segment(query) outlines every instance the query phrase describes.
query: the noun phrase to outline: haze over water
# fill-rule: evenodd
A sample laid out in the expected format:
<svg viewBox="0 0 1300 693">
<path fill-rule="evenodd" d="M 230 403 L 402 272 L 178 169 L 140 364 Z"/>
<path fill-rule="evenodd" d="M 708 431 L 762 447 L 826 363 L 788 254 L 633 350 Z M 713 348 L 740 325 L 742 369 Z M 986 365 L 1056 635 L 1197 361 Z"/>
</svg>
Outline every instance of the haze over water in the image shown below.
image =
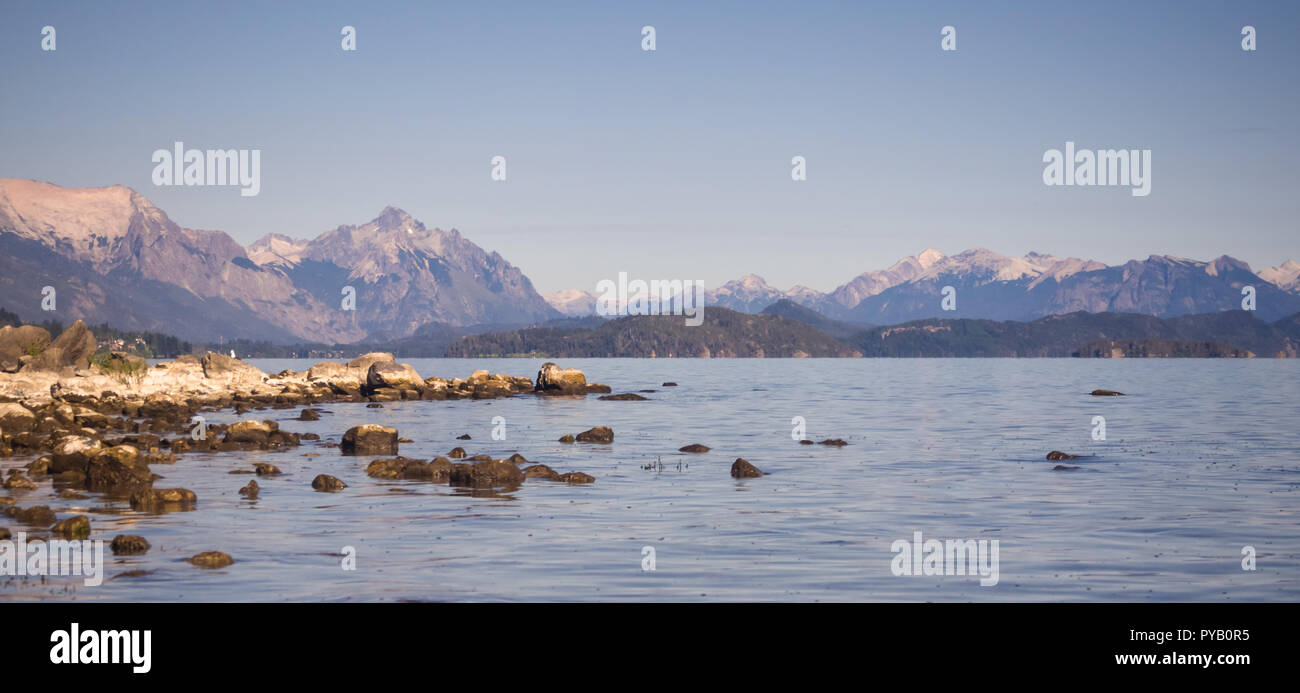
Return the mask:
<svg viewBox="0 0 1300 693">
<path fill-rule="evenodd" d="M 522 396 L 500 400 L 327 405 L 320 421 L 301 422 L 295 409 L 250 411 L 243 418 L 272 418 L 286 430 L 334 438 L 361 422 L 389 425 L 416 442 L 400 446 L 403 456 L 427 460 L 457 447 L 502 458 L 517 451 L 531 462 L 593 475 L 596 483 L 579 487 L 532 479 L 513 491 L 491 495 L 429 482 L 373 480 L 363 472 L 371 457 L 347 457 L 311 442 L 279 452 L 186 453 L 172 466 L 154 465 L 159 487 L 189 487 L 200 498 L 196 510 L 155 515 L 134 512 L 120 501 L 58 499 L 50 489 L 9 493 L 25 505 L 47 504 L 61 515 L 87 513 L 97 540 L 138 533 L 154 544 L 145 556 L 106 557 L 104 585 L 85 588 L 78 578 L 0 579 L 0 599 L 226 600 L 620 600 L 1291 601 L 1300 597 L 1299 363 L 1293 360 L 847 359 L 832 360 L 562 359 L 618 393 L 654 388 L 644 403 Z M 999 539 L 999 583 L 980 588 L 977 576 L 899 577 L 891 573 L 891 543 L 918 531 L 928 539 Z M 465 377 L 475 368 L 532 377 L 542 361 L 530 359 L 412 359 L 422 376 Z M 228 474 L 263 460 L 281 467 L 283 476 L 259 478 L 261 497 L 250 502 L 236 492 L 253 476 Z M 558 437 L 601 424 L 615 429 L 613 445 L 559 444 Z M 198 570 L 182 559 L 205 550 L 226 551 L 237 563 L 221 571 Z M 810 439 L 844 438 L 849 446 L 798 445 L 790 436 L 793 416 L 804 417 Z M 315 493 L 309 484 L 316 474 L 332 474 L 349 484 L 340 494 Z M 1056 471 L 1044 457 L 1052 449 L 1083 455 L 1074 471 Z M 735 480 L 727 472 L 738 456 L 767 472 L 763 478 Z M 249 360 L 265 372 L 307 368 L 308 360 Z M 1256 547 L 1258 571 L 1242 571 L 1242 546 Z M 1092 417 L 1106 417 L 1107 441 L 1092 441 Z M 340 569 L 343 546 L 356 547 L 356 571 Z M 655 547 L 656 571 L 642 572 L 643 546 Z M 507 440 L 492 440 L 493 417 L 505 417 Z M 690 442 L 712 447 L 706 455 L 676 452 Z M 1127 397 L 1090 397 L 1095 388 L 1120 389 Z M 0 461 L 4 472 L 30 459 Z M 228 410 L 208 420 L 235 420 Z"/>
</svg>

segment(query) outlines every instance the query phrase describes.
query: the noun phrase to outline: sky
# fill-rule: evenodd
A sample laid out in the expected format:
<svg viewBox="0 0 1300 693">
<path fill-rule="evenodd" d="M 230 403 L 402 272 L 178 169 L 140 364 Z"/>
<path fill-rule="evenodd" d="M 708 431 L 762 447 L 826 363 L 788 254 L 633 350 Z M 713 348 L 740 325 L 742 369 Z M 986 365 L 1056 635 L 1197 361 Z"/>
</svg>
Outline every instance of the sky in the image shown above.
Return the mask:
<svg viewBox="0 0 1300 693">
<path fill-rule="evenodd" d="M 343 224 L 363 224 L 392 204 L 431 227 L 452 228 L 523 269 L 540 292 L 593 287 L 614 277 L 695 279 L 711 286 L 754 272 L 781 289 L 800 284 L 824 291 L 931 246 L 949 254 L 977 246 L 1014 256 L 1033 251 L 1118 263 L 1159 253 L 1205 260 L 1227 253 L 1260 269 L 1300 255 L 1300 2 L 923 2 L 662 2 L 22 2 L 3 0 L 0 14 L 0 175 L 78 187 L 122 184 L 138 190 L 183 227 L 223 230 L 245 245 L 270 232 L 309 239 Z M 1043 153 L 1069 141 L 1084 149 L 1151 149 L 1151 194 L 1134 198 L 1128 188 L 1046 186 Z M 261 193 L 244 198 L 235 187 L 154 186 L 152 153 L 178 142 L 198 149 L 260 149 Z M 806 158 L 807 180 L 791 180 L 793 156 Z M 944 26 L 956 28 L 956 51 L 940 50 Z M 1241 30 L 1256 28 L 1257 51 L 1242 51 Z M 41 51 L 43 26 L 56 29 L 56 51 Z M 341 50 L 343 26 L 356 28 L 356 51 Z M 506 181 L 491 180 L 494 156 L 506 157 Z M 642 50 L 642 26 L 655 27 L 655 51 Z"/>
</svg>

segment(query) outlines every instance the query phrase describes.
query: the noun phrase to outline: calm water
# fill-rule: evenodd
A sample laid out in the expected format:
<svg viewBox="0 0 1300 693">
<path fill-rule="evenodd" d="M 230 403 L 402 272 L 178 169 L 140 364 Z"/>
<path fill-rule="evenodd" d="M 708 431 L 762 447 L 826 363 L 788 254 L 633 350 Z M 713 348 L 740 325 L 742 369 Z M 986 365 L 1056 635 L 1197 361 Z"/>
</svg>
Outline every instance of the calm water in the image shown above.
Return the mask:
<svg viewBox="0 0 1300 693">
<path fill-rule="evenodd" d="M 344 457 L 314 443 L 276 453 L 186 454 L 173 466 L 155 466 L 160 485 L 192 488 L 201 500 L 196 511 L 149 516 L 103 500 L 64 501 L 52 496 L 48 482 L 33 492 L 8 492 L 23 505 L 48 504 L 61 514 L 89 513 L 98 539 L 136 532 L 154 544 L 145 557 L 107 557 L 105 584 L 0 578 L 0 599 L 220 600 L 1194 600 L 1294 600 L 1300 597 L 1300 362 L 1293 360 L 569 360 L 561 361 L 620 392 L 655 389 L 643 403 L 521 396 L 509 400 L 328 405 L 320 422 L 296 422 L 297 409 L 253 411 L 249 417 L 278 419 L 284 429 L 338 439 L 352 425 L 370 422 L 392 426 L 414 441 L 401 454 L 426 460 L 461 444 L 472 454 L 521 455 L 561 471 L 585 471 L 597 479 L 587 487 L 532 480 L 506 495 L 476 497 L 442 484 L 373 480 L 362 472 L 370 458 Z M 985 588 L 972 576 L 898 577 L 891 573 L 891 543 L 919 531 L 928 539 L 998 539 L 1000 582 Z M 476 368 L 533 376 L 540 360 L 409 360 L 425 376 L 463 377 Z M 227 474 L 260 460 L 277 464 L 286 474 L 260 480 L 261 498 L 249 502 L 236 493 L 252 476 Z M 560 445 L 555 439 L 599 424 L 615 429 L 614 445 Z M 225 550 L 238 562 L 218 572 L 193 568 L 182 559 L 203 550 Z M 790 437 L 793 417 L 805 418 L 808 438 L 845 438 L 847 448 L 798 445 Z M 1054 448 L 1088 456 L 1075 471 L 1054 471 L 1043 455 Z M 337 495 L 314 492 L 309 481 L 320 472 L 337 476 L 350 486 Z M 734 480 L 727 472 L 738 455 L 769 473 L 761 479 Z M 308 361 L 253 360 L 267 372 L 306 368 Z M 1257 549 L 1257 571 L 1241 570 L 1242 546 Z M 340 568 L 343 546 L 356 547 L 356 571 Z M 689 442 L 710 445 L 714 451 L 697 456 L 675 452 Z M 1106 441 L 1092 441 L 1092 418 L 1106 418 Z M 1093 388 L 1122 389 L 1127 398 L 1090 398 Z M 642 571 L 643 546 L 655 547 L 655 571 Z M 493 417 L 505 418 L 506 441 L 492 440 Z"/>
</svg>

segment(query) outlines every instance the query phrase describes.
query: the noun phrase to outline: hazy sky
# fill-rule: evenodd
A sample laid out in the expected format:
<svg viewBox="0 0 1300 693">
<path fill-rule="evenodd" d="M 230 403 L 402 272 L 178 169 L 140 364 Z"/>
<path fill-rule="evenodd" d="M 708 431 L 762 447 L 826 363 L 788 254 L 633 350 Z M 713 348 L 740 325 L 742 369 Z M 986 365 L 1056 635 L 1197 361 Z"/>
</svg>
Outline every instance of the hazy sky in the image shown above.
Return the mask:
<svg viewBox="0 0 1300 693">
<path fill-rule="evenodd" d="M 930 246 L 950 254 L 977 245 L 1014 256 L 1035 251 L 1118 262 L 1160 253 L 1207 259 L 1227 253 L 1260 268 L 1299 255 L 1300 2 L 754 2 L 640 2 L 46 3 L 5 1 L 0 11 L 0 174 L 73 186 L 124 184 L 144 194 L 182 226 L 224 230 L 246 245 L 269 231 L 310 238 L 341 224 L 364 224 L 388 204 L 401 207 L 430 227 L 453 228 L 524 269 L 540 291 L 593 285 L 624 270 L 635 278 L 694 278 L 711 286 L 753 271 L 781 288 L 801 283 L 823 291 Z M 1049 187 L 1042 184 L 1043 152 L 1069 140 L 1086 149 L 1150 148 L 1153 167 L 1151 195 L 1134 198 L 1126 187 Z M 260 148 L 261 195 L 243 198 L 233 187 L 154 187 L 151 154 L 179 140 L 199 149 Z M 490 159 L 506 156 L 508 181 L 492 182 Z M 357 52 L 342 51 L 340 28 L 357 27 Z M 806 156 L 808 180 L 792 182 L 790 159 Z M 957 28 L 957 51 L 939 50 L 944 25 Z M 1257 28 L 1258 51 L 1241 50 L 1242 26 Z M 41 28 L 56 27 L 57 51 L 41 51 Z M 642 51 L 642 26 L 655 26 L 657 51 Z"/>
</svg>

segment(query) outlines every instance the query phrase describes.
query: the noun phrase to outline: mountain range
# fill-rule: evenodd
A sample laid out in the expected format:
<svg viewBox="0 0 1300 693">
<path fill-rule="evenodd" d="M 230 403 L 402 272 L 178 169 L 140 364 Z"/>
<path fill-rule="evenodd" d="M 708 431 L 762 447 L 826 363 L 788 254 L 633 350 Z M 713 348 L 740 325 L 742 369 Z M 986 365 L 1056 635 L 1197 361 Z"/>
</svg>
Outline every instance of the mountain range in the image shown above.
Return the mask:
<svg viewBox="0 0 1300 693">
<path fill-rule="evenodd" d="M 126 187 L 70 188 L 22 179 L 0 179 L 0 306 L 31 322 L 81 320 L 118 329 L 164 333 L 199 343 L 257 340 L 275 343 L 355 344 L 455 336 L 512 329 L 596 313 L 596 296 L 576 288 L 541 296 L 521 269 L 452 230 L 429 228 L 397 207 L 387 207 L 368 223 L 340 226 L 315 236 L 270 234 L 245 247 L 222 231 L 182 228 L 139 193 Z M 881 270 L 868 271 L 825 293 L 800 285 L 781 291 L 752 273 L 705 292 L 705 306 L 756 314 L 773 307 L 779 314 L 838 336 L 872 325 L 891 325 L 930 318 L 1028 321 L 1077 311 L 1144 314 L 1164 318 L 1241 309 L 1243 287 L 1254 286 L 1257 317 L 1268 322 L 1300 312 L 1300 264 L 1293 260 L 1254 273 L 1247 264 L 1225 255 L 1208 262 L 1160 255 L 1111 266 L 1095 261 L 1033 253 L 1015 258 L 977 247 L 951 256 L 930 248 Z M 941 291 L 955 288 L 956 311 L 941 310 Z M 43 311 L 44 287 L 54 287 L 56 311 Z M 797 306 L 825 319 L 791 312 Z"/>
<path fill-rule="evenodd" d="M 899 261 L 887 269 L 865 272 L 826 294 L 799 285 L 784 291 L 771 286 L 761 277 L 751 273 L 705 293 L 705 304 L 755 314 L 780 301 L 790 301 L 834 320 L 869 325 L 887 325 L 929 318 L 959 318 L 1024 321 L 1077 311 L 1149 314 L 1161 318 L 1242 309 L 1243 287 L 1255 287 L 1256 309 L 1260 318 L 1269 322 L 1300 311 L 1300 264 L 1292 260 L 1254 274 L 1248 264 L 1225 255 L 1209 262 L 1159 255 L 1110 267 L 1098 261 L 1030 253 L 1022 257 L 1009 257 L 978 247 L 950 256 L 931 248 Z M 595 297 L 578 289 L 545 296 L 556 309 L 570 316 L 593 313 Z M 955 288 L 956 310 L 944 311 L 941 302 L 943 288 Z"/>
<path fill-rule="evenodd" d="M 366 225 L 337 227 L 310 240 L 272 234 L 245 248 L 224 232 L 182 228 L 140 194 L 123 186 L 78 189 L 19 179 L 0 179 L 0 287 L 5 307 L 29 321 L 78 319 L 123 329 L 159 331 L 190 340 L 257 339 L 286 343 L 306 341 L 340 343 L 407 337 L 426 325 L 525 324 L 562 317 L 537 294 L 527 277 L 498 254 L 486 252 L 454 230 L 429 229 L 398 208 L 388 207 Z M 42 289 L 55 288 L 55 312 L 42 311 Z M 345 287 L 352 288 L 355 310 L 344 310 Z"/>
</svg>

